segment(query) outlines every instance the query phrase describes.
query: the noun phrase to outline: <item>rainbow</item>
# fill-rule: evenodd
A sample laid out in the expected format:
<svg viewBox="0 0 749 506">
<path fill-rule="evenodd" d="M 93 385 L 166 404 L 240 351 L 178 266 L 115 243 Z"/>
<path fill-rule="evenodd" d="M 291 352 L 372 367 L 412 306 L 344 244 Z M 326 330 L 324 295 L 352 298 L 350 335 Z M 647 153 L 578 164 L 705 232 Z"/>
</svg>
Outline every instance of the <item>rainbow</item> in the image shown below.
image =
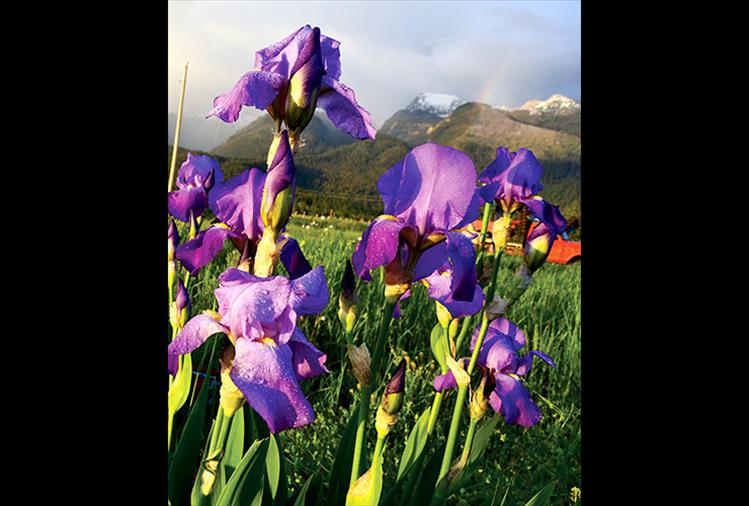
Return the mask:
<svg viewBox="0 0 749 506">
<path fill-rule="evenodd" d="M 493 105 L 500 105 L 498 104 L 492 104 L 492 98 L 499 82 L 500 82 L 502 75 L 501 71 L 495 71 L 495 74 L 488 79 L 479 89 L 476 101 L 482 103 Z"/>
</svg>

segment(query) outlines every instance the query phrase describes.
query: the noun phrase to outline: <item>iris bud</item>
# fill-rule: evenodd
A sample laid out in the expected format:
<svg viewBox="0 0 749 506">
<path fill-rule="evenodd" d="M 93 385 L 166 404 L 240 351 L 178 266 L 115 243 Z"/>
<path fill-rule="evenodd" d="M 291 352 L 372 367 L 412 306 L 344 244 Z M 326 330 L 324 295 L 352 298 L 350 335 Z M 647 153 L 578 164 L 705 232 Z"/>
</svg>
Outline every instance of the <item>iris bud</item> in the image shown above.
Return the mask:
<svg viewBox="0 0 749 506">
<path fill-rule="evenodd" d="M 387 436 L 396 422 L 403 403 L 405 380 L 406 359 L 402 359 L 395 372 L 386 386 L 382 401 L 376 415 L 375 425 L 379 439 Z"/>
<path fill-rule="evenodd" d="M 403 357 L 386 387 L 382 402 L 383 409 L 390 415 L 397 414 L 400 410 L 402 406 L 404 393 L 405 381 L 406 359 Z"/>
<path fill-rule="evenodd" d="M 320 46 L 320 28 L 315 27 L 306 41 L 292 70 L 287 92 L 285 118 L 286 124 L 293 138 L 297 138 L 310 122 L 314 114 L 321 84 L 322 77 L 325 73 Z"/>
<path fill-rule="evenodd" d="M 190 315 L 191 303 L 188 292 L 181 279 L 178 278 L 177 283 L 178 284 L 175 302 L 176 312 L 176 322 L 180 328 L 184 326 Z"/>
<path fill-rule="evenodd" d="M 524 249 L 524 261 L 531 274 L 537 270 L 545 263 L 555 239 L 554 235 L 544 223 L 540 223 L 530 234 L 526 242 Z"/>
<path fill-rule="evenodd" d="M 174 222 L 174 220 L 170 220 L 168 230 L 168 261 L 173 263 L 174 259 L 174 255 L 176 250 L 179 245 L 180 239 L 177 228 Z"/>
<path fill-rule="evenodd" d="M 351 262 L 347 260 L 343 276 L 341 282 L 341 293 L 339 297 L 339 306 L 338 317 L 348 334 L 352 331 L 356 320 L 356 306 L 358 302 L 358 298 L 355 292 L 356 285 L 355 278 Z"/>
<path fill-rule="evenodd" d="M 284 130 L 280 134 L 276 134 L 269 149 L 267 161 L 268 169 L 262 197 L 261 210 L 261 218 L 265 227 L 266 231 L 270 231 L 275 242 L 286 225 L 291 214 L 296 187 L 295 172 L 295 167 L 291 153 L 288 132 Z"/>
</svg>

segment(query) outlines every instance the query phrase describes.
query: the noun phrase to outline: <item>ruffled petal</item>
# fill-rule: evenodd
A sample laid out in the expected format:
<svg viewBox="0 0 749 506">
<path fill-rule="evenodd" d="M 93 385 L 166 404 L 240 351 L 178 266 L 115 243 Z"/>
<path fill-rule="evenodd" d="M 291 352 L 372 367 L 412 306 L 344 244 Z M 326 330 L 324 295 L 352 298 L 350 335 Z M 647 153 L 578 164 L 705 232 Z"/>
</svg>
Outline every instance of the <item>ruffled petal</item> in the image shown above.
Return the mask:
<svg viewBox="0 0 749 506">
<path fill-rule="evenodd" d="M 230 227 L 234 232 L 243 234 L 255 243 L 260 240 L 264 228 L 260 215 L 260 209 L 266 173 L 256 168 L 251 168 L 224 182 L 216 185 L 210 194 L 209 201 L 210 207 L 218 219 Z"/>
<path fill-rule="evenodd" d="M 250 405 L 264 420 L 273 434 L 291 428 L 298 428 L 315 421 L 315 413 L 300 387 L 292 360 L 292 349 L 286 345 L 276 346 L 239 338 L 236 348 L 236 354 L 230 376 L 235 385 L 241 390 Z"/>
<path fill-rule="evenodd" d="M 227 329 L 212 316 L 204 313 L 196 316 L 188 321 L 168 347 L 168 353 L 174 355 L 186 354 L 196 349 L 212 335 L 221 332 L 227 333 Z"/>
<path fill-rule="evenodd" d="M 192 209 L 193 216 L 197 217 L 203 214 L 208 204 L 208 198 L 206 194 L 202 189 L 190 187 L 168 193 L 168 213 L 178 220 L 185 222 L 189 221 L 189 214 Z"/>
<path fill-rule="evenodd" d="M 229 311 L 221 311 L 223 323 L 229 327 L 234 335 L 251 339 L 272 338 L 279 344 L 285 344 L 290 338 L 296 323 L 296 313 L 289 303 L 291 291 L 289 282 L 286 278 L 279 276 L 268 278 L 262 278 L 250 275 L 237 269 L 230 269 L 219 277 L 221 285 L 215 292 L 221 307 Z"/>
<path fill-rule="evenodd" d="M 289 279 L 293 280 L 310 272 L 312 269 L 309 263 L 305 257 L 297 241 L 293 238 L 289 236 L 283 235 L 283 245 L 279 256 L 281 261 L 289 274 Z"/>
<path fill-rule="evenodd" d="M 472 161 L 466 154 L 453 148 L 432 143 L 427 143 L 413 149 L 401 160 L 388 169 L 378 180 L 377 186 L 385 205 L 384 212 L 397 217 L 404 223 L 418 227 L 420 237 L 425 237 L 434 232 L 445 232 L 453 229 L 462 224 L 474 221 L 478 216 L 479 199 L 476 189 L 476 172 Z"/>
<path fill-rule="evenodd" d="M 324 310 L 328 303 L 329 299 L 329 293 L 324 273 L 324 269 L 321 265 L 306 274 L 290 281 L 291 295 L 290 293 L 289 304 L 295 311 L 299 315 L 312 314 L 316 314 Z"/>
<path fill-rule="evenodd" d="M 390 216 L 380 216 L 373 221 L 363 234 L 352 257 L 352 264 L 357 275 L 364 280 L 370 281 L 369 271 L 386 264 L 393 260 L 398 253 L 400 231 L 407 225 Z"/>
<path fill-rule="evenodd" d="M 291 339 L 288 344 L 292 352 L 292 363 L 296 372 L 299 381 L 312 378 L 330 372 L 324 364 L 327 358 L 326 354 L 317 349 L 306 337 L 298 327 L 293 332 Z"/>
<path fill-rule="evenodd" d="M 206 117 L 215 116 L 225 122 L 232 122 L 237 121 L 242 106 L 253 106 L 261 110 L 266 109 L 273 101 L 281 88 L 288 81 L 285 75 L 257 70 L 253 70 L 243 75 L 231 90 L 214 98 L 213 108 Z"/>
<path fill-rule="evenodd" d="M 536 196 L 521 201 L 526 206 L 533 216 L 545 224 L 556 240 L 556 235 L 562 234 L 567 229 L 567 223 L 558 206 L 549 203 L 540 197 Z"/>
<path fill-rule="evenodd" d="M 507 147 L 499 147 L 496 152 L 496 158 L 483 170 L 479 176 L 479 181 L 483 183 L 490 183 L 499 181 L 501 175 L 510 167 L 512 160 L 512 155 Z"/>
<path fill-rule="evenodd" d="M 518 380 L 510 376 L 503 374 L 495 374 L 496 382 L 496 387 L 494 393 L 494 400 L 490 394 L 490 402 L 495 411 L 502 413 L 507 423 L 512 424 L 516 424 L 527 428 L 533 426 L 540 420 L 541 416 L 539 409 L 531 399 L 526 387 Z"/>
<path fill-rule="evenodd" d="M 554 361 L 547 355 L 539 350 L 533 350 L 528 353 L 520 360 L 519 364 L 515 373 L 519 376 L 523 376 L 530 372 L 532 365 L 532 360 L 533 356 L 537 356 L 545 362 L 552 367 L 556 368 Z"/>
<path fill-rule="evenodd" d="M 207 192 L 211 188 L 206 188 L 206 182 L 209 178 L 210 174 L 213 173 L 213 184 L 218 183 L 223 181 L 223 174 L 219 162 L 207 155 L 198 155 L 188 152 L 187 158 L 179 168 L 176 180 L 176 184 L 179 188 L 183 188 L 193 187 L 201 189 Z"/>
<path fill-rule="evenodd" d="M 317 102 L 317 106 L 326 111 L 327 116 L 334 125 L 346 133 L 358 139 L 374 139 L 376 135 L 376 130 L 372 122 L 371 114 L 358 104 L 354 91 L 330 76 L 325 74 L 322 79 L 322 87 Z"/>
<path fill-rule="evenodd" d="M 226 239 L 236 234 L 222 227 L 213 227 L 201 232 L 195 238 L 179 246 L 176 251 L 175 256 L 190 273 L 190 275 L 194 276 L 206 265 L 212 261 L 215 257 L 223 248 Z"/>
</svg>

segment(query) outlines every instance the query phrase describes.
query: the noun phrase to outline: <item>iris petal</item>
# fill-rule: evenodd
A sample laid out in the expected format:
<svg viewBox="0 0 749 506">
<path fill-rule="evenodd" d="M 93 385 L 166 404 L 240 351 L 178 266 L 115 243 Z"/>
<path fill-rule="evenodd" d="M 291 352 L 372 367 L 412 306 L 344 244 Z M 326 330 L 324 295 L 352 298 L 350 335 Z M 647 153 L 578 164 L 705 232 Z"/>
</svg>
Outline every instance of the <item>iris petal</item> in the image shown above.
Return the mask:
<svg viewBox="0 0 749 506">
<path fill-rule="evenodd" d="M 205 314 L 199 314 L 188 321 L 168 347 L 168 353 L 175 355 L 188 353 L 196 349 L 212 335 L 221 332 L 225 332 L 228 330 L 212 316 Z"/>
<path fill-rule="evenodd" d="M 315 413 L 301 390 L 293 362 L 293 353 L 288 345 L 275 346 L 246 339 L 239 339 L 236 348 L 236 354 L 230 374 L 232 380 L 242 392 L 250 405 L 266 422 L 271 432 L 277 433 L 290 428 L 298 428 L 315 421 Z"/>
<path fill-rule="evenodd" d="M 326 111 L 327 116 L 334 125 L 348 134 L 358 139 L 374 139 L 376 135 L 376 130 L 372 122 L 371 115 L 367 110 L 360 106 L 352 89 L 334 79 L 328 75 L 322 77 L 322 87 L 317 102 L 317 106 Z"/>
</svg>

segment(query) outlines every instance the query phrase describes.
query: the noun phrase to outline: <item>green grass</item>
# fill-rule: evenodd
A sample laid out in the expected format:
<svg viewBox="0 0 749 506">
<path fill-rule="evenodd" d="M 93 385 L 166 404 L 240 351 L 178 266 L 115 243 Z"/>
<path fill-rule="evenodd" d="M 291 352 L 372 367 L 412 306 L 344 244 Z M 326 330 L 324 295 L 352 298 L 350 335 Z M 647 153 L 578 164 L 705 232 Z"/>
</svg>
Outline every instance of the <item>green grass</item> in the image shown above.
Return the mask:
<svg viewBox="0 0 749 506">
<path fill-rule="evenodd" d="M 449 504 L 465 505 L 482 504 L 496 494 L 500 499 L 507 490 L 505 505 L 522 505 L 551 480 L 558 480 L 550 504 L 571 504 L 570 490 L 580 486 L 580 267 L 546 264 L 534 277 L 533 283 L 511 312 L 510 317 L 526 334 L 529 343 L 523 351 L 540 349 L 554 359 L 558 368 L 552 369 L 537 359 L 525 382 L 542 413 L 542 419 L 535 427 L 525 429 L 500 422 L 480 466 L 461 492 L 450 500 Z M 303 387 L 317 414 L 316 422 L 302 429 L 283 432 L 282 436 L 291 490 L 298 490 L 313 472 L 326 479 L 354 401 L 356 381 L 347 370 L 343 371 L 345 336 L 337 317 L 339 286 L 345 259 L 350 257 L 367 222 L 294 216 L 287 231 L 298 240 L 311 264 L 324 266 L 330 292 L 330 304 L 320 315 L 301 317 L 299 325 L 310 341 L 327 354 L 330 374 L 304 382 Z M 402 317 L 394 321 L 389 332 L 391 371 L 403 355 L 409 359 L 405 402 L 400 420 L 389 437 L 385 454 L 385 494 L 397 475 L 398 460 L 414 422 L 433 399 L 432 381 L 438 371 L 429 346 L 429 336 L 436 319 L 433 303 L 422 286 L 417 286 L 411 298 L 402 305 Z M 375 274 L 370 284 L 359 282 L 357 290 L 360 297 L 359 316 L 354 332 L 357 342 L 366 341 L 371 351 L 379 323 L 383 297 L 379 274 Z M 216 306 L 213 291 L 218 285 L 218 275 L 226 268 L 236 265 L 240 255 L 228 245 L 216 261 L 202 271 L 190 286 L 194 313 Z M 455 397 L 452 391 L 443 404 L 434 444 L 445 438 Z M 520 262 L 520 257 L 504 256 L 498 286 L 500 296 Z M 209 354 L 214 339 L 226 339 L 219 335 L 193 353 L 193 364 L 198 365 L 204 352 Z M 368 429 L 368 446 L 371 455 L 375 440 L 372 409 Z M 462 440 L 468 425 L 466 420 L 461 426 L 462 433 L 456 455 L 462 450 Z"/>
</svg>

